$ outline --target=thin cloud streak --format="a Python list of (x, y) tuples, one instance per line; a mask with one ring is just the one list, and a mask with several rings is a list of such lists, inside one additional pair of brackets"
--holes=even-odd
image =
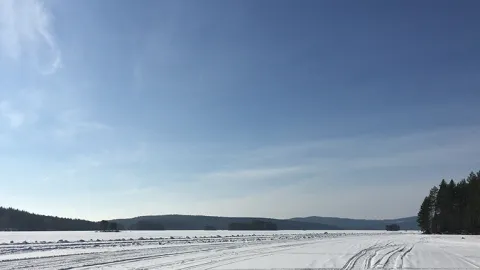
[(22, 1), (8, 0), (4, 0), (0, 2), (0, 43), (1, 53), (11, 59), (17, 61), (23, 59), (32, 61), (41, 74), (47, 75), (55, 73), (62, 65), (61, 52), (57, 45), (52, 29), (52, 17), (46, 9), (43, 2), (35, 0)]
[[(311, 149), (304, 143), (267, 148), (270, 150), (252, 150), (251, 154), (256, 153), (254, 158), (259, 164), (252, 164), (248, 153), (234, 158), (236, 168), (230, 163), (231, 170), (220, 170), (206, 174), (192, 175), (188, 182), (169, 187), (169, 192), (178, 192), (183, 199), (196, 198), (196, 208), (183, 213), (199, 213), (217, 215), (227, 215), (233, 206), (239, 215), (286, 217), (298, 215), (331, 215), (355, 217), (396, 217), (402, 215), (413, 215), (418, 205), (417, 200), (421, 200), (430, 186), (435, 184), (443, 177), (461, 178), (466, 171), (471, 170), (480, 162), (480, 146), (475, 136), (480, 128), (468, 127), (469, 128), (445, 129), (385, 138), (368, 138), (363, 137), (346, 139), (345, 143), (327, 144), (329, 140), (313, 142)], [(401, 207), (395, 211), (395, 216), (389, 215), (389, 209), (380, 207), (390, 195)], [(348, 197), (350, 205), (336, 206), (328, 202), (338, 197)], [(409, 192), (409, 201), (402, 203), (408, 190), (414, 186), (417, 192)], [(263, 157), (270, 161), (269, 166), (261, 167)], [(286, 202), (285, 206), (272, 208), (275, 202)], [(371, 211), (354, 212), (360, 206)], [(329, 157), (331, 151), (325, 152), (325, 146), (334, 152), (334, 157)], [(252, 207), (252, 205), (261, 205), (266, 207)], [(355, 183), (355, 188), (351, 188), (351, 183)], [(408, 147), (399, 147), (407, 143)], [(357, 185), (360, 180), (363, 185)]]
[(25, 117), (22, 113), (12, 108), (11, 104), (7, 101), (1, 101), (0, 104), (0, 117), (6, 119), (9, 124), (10, 127), (14, 129), (18, 128), (24, 123)]

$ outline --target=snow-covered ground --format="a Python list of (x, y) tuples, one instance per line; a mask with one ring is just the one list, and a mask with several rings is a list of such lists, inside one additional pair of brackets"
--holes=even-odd
[[(141, 237), (146, 238), (184, 237), (218, 236), (246, 235), (256, 233), (251, 231), (210, 231), (188, 230), (167, 230), (165, 231), (122, 231), (117, 233), (107, 232), (81, 231), (53, 231), (31, 232), (4, 232), (0, 231), (0, 243), (8, 243), (11, 241), (18, 242), (29, 241), (27, 242), (42, 241), (56, 241), (61, 240), (74, 241), (95, 239), (110, 240), (125, 238), (130, 238), (137, 239)], [(255, 232), (258, 234), (268, 235), (289, 234), (301, 234), (322, 233), (326, 232), (333, 233), (377, 233), (380, 231), (349, 231), (341, 230), (337, 231), (329, 230), (327, 231), (269, 231)]]
[(413, 232), (392, 233), (371, 231), (330, 231), (326, 234), (322, 231), (239, 232), (233, 231), (188, 231), (126, 232), (117, 233), (71, 232), (0, 232), (0, 269), (184, 269), (299, 269), (335, 268), (340, 269), (393, 269), (397, 268), (420, 269), (480, 269), (480, 236), (428, 236)]

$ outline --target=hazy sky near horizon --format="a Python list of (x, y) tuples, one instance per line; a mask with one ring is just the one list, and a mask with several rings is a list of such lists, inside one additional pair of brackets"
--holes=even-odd
[(480, 31), (479, 2), (475, 1), (259, 1), (175, 1), (79, 0), (71, 1), (1, 0), (0, 8), (0, 204), (39, 213), (96, 220), (152, 214), (201, 214), (210, 215), (288, 217), (317, 215), (359, 218), (390, 218), (414, 215), (427, 191), (442, 179), (462, 179), (471, 171), (480, 169)]

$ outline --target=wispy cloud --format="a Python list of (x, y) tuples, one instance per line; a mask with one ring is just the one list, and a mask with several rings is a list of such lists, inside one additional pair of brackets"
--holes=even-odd
[(17, 128), (21, 126), (24, 122), (25, 118), (24, 114), (12, 108), (11, 104), (7, 101), (1, 101), (0, 104), (0, 116), (5, 119), (6, 119), (8, 123), (11, 128)]
[(90, 121), (80, 121), (76, 122), (72, 122), (68, 123), (66, 122), (61, 126), (54, 129), (54, 135), (60, 138), (71, 139), (82, 133), (101, 130), (108, 130), (111, 128), (104, 124), (98, 122)]
[[(399, 182), (395, 184), (381, 184), (374, 186), (358, 185), (353, 189), (345, 187), (340, 188), (328, 185), (318, 186), (301, 183), (284, 187), (271, 188), (260, 193), (250, 193), (243, 196), (229, 197), (213, 197), (208, 200), (198, 200), (192, 204), (186, 203), (180, 206), (182, 212), (190, 214), (207, 213), (213, 215), (232, 215), (232, 209), (235, 209), (235, 216), (265, 216), (281, 218), (289, 218), (297, 216), (306, 216), (315, 215), (360, 218), (395, 218), (414, 215), (421, 199), (429, 189), (432, 183), (424, 182), (415, 183), (415, 189), (410, 185)], [(188, 200), (179, 196), (178, 201)]]
[(93, 131), (109, 130), (112, 128), (105, 124), (95, 121), (91, 120), (87, 120), (84, 112), (80, 110), (66, 110), (62, 112), (57, 116), (58, 125), (53, 131), (55, 136), (59, 138), (66, 139), (73, 139), (78, 135), (82, 133), (87, 133)]
[[(187, 184), (179, 186), (174, 190), (188, 197), (197, 199), (196, 209), (183, 210), (213, 214), (226, 214), (233, 207), (244, 215), (273, 215), (279, 217), (316, 214), (327, 215), (339, 215), (355, 217), (391, 217), (414, 214), (418, 203), (430, 186), (436, 184), (442, 177), (459, 179), (469, 170), (474, 170), (479, 161), (480, 145), (477, 138), (480, 134), (480, 127), (454, 127), (424, 132), (412, 133), (398, 136), (370, 137), (355, 137), (342, 139), (295, 143), (263, 148), (240, 154), (231, 160), (223, 160), (229, 169), (220, 169), (207, 174), (194, 175)], [(388, 198), (403, 206), (395, 210), (395, 216), (389, 214), (389, 209), (382, 206)], [(331, 201), (335, 201), (339, 197), (346, 197), (348, 202), (341, 206), (332, 207)], [(272, 209), (270, 205), (279, 205), (279, 201), (283, 203), (279, 208)], [(417, 187), (413, 193), (408, 191), (414, 185)], [(266, 205), (262, 209), (251, 205)], [(407, 193), (408, 203), (405, 203)]]
[(34, 89), (29, 89), (16, 92), (9, 92), (9, 97), (4, 99), (0, 100), (0, 118), (7, 122), (12, 129), (16, 129), (27, 124), (33, 123), (38, 119), (40, 111), (42, 110), (44, 101), (44, 94), (42, 91)]
[(7, 57), (16, 60), (30, 58), (42, 74), (50, 74), (54, 73), (60, 68), (62, 63), (60, 50), (57, 45), (52, 29), (52, 16), (47, 11), (43, 2), (35, 0), (15, 1), (17, 0), (4, 0), (0, 2), (0, 43), (1, 53)]
[(291, 167), (265, 168), (249, 169), (240, 170), (222, 171), (211, 173), (204, 176), (202, 180), (211, 181), (224, 181), (228, 182), (245, 181), (259, 181), (278, 178), (283, 177), (294, 174), (301, 173), (303, 168), (293, 166)]
[(77, 164), (86, 164), (91, 167), (97, 167), (101, 165), (110, 166), (108, 165), (117, 166), (122, 166), (134, 164), (138, 164), (144, 162), (148, 160), (149, 153), (147, 143), (143, 142), (137, 142), (127, 146), (121, 146), (117, 148), (104, 149), (87, 155), (82, 155), (77, 158)]
[(452, 156), (471, 156), (471, 153), (480, 151), (480, 144), (477, 139), (480, 134), (480, 127), (470, 126), (468, 127), (451, 127), (421, 132), (417, 132), (394, 136), (361, 136), (330, 140), (330, 139), (273, 146), (256, 149), (241, 155), (236, 161), (243, 166), (280, 166), (292, 166), (313, 167), (335, 170), (368, 169), (383, 167), (398, 167), (416, 165), (427, 165), (451, 162)]

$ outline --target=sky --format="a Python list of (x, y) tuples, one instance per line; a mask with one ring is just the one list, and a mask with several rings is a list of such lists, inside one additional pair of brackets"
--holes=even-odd
[(462, 179), (472, 171), (480, 171), (480, 32), (479, 1), (368, 1), (238, 1), (74, 0), (70, 1), (2, 0), (0, 6), (0, 205), (43, 214), (96, 220), (154, 214), (190, 214), (287, 218), (313, 215), (358, 218), (395, 218), (415, 215), (428, 190), (443, 179)]

